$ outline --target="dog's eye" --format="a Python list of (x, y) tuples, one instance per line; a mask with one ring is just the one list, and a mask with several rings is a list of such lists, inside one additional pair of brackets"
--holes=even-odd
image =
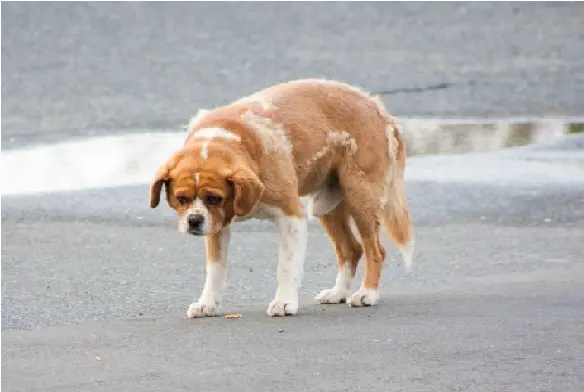
[(206, 203), (210, 205), (214, 205), (219, 204), (222, 200), (222, 198), (220, 196), (211, 194), (206, 197)]
[(188, 198), (185, 196), (184, 196), (181, 195), (176, 197), (177, 201), (182, 205), (186, 204), (188, 202)]

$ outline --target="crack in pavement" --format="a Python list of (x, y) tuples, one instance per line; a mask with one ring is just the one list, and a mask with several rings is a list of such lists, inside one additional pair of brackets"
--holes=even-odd
[[(419, 93), (438, 90), (442, 90), (450, 88), (458, 84), (456, 83), (447, 82), (443, 82), (438, 84), (419, 87), (405, 87), (392, 89), (380, 90), (373, 90), (372, 93), (374, 95), (384, 95), (382, 96), (390, 95), (394, 95), (400, 93)], [(476, 83), (472, 81), (466, 84), (470, 85), (474, 85)]]

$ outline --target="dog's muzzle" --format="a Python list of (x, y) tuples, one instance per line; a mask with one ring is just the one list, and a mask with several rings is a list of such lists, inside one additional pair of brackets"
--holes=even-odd
[(190, 214), (187, 218), (188, 227), (188, 231), (190, 234), (197, 235), (202, 235), (203, 233), (203, 226), (205, 219), (204, 215), (198, 214)]

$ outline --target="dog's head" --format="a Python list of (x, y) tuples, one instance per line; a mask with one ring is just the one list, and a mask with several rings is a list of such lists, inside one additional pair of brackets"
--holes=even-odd
[(176, 153), (163, 165), (159, 168), (150, 187), (150, 203), (151, 209), (157, 207), (160, 201), (160, 192), (165, 185), (167, 202), (177, 213), (179, 217), (178, 230), (182, 232), (198, 236), (204, 236), (216, 233), (230, 224), (235, 217), (248, 215), (257, 205), (264, 191), (264, 186), (256, 175), (249, 169), (225, 152), (202, 158), (200, 149), (208, 146), (201, 147), (196, 145)]

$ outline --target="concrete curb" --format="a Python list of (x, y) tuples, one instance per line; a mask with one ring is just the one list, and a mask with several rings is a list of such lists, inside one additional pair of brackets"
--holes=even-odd
[[(155, 133), (136, 133), (112, 136), (105, 136), (2, 151), (2, 195), (9, 195), (123, 186), (149, 183), (154, 172), (175, 150), (181, 147), (185, 136), (184, 132), (159, 132)], [(557, 141), (565, 137), (566, 120), (548, 120), (537, 122), (484, 122), (461, 120), (433, 120), (396, 118), (405, 133), (407, 149), (410, 155), (432, 155), (499, 150), (506, 147)], [(419, 173), (424, 178), (432, 178), (432, 168), (425, 168)], [(407, 175), (415, 176), (415, 166), (410, 165)], [(460, 178), (473, 177), (468, 173)]]
[(481, 120), (465, 119), (442, 120), (424, 119), (396, 118), (403, 129), (406, 141), (406, 148), (409, 155), (431, 155), (449, 153), (463, 153), (481, 151), (491, 151), (509, 147), (522, 146), (532, 144), (553, 142), (562, 138), (566, 135), (568, 124), (584, 122), (584, 118), (572, 119), (546, 119), (542, 120), (518, 119)]

